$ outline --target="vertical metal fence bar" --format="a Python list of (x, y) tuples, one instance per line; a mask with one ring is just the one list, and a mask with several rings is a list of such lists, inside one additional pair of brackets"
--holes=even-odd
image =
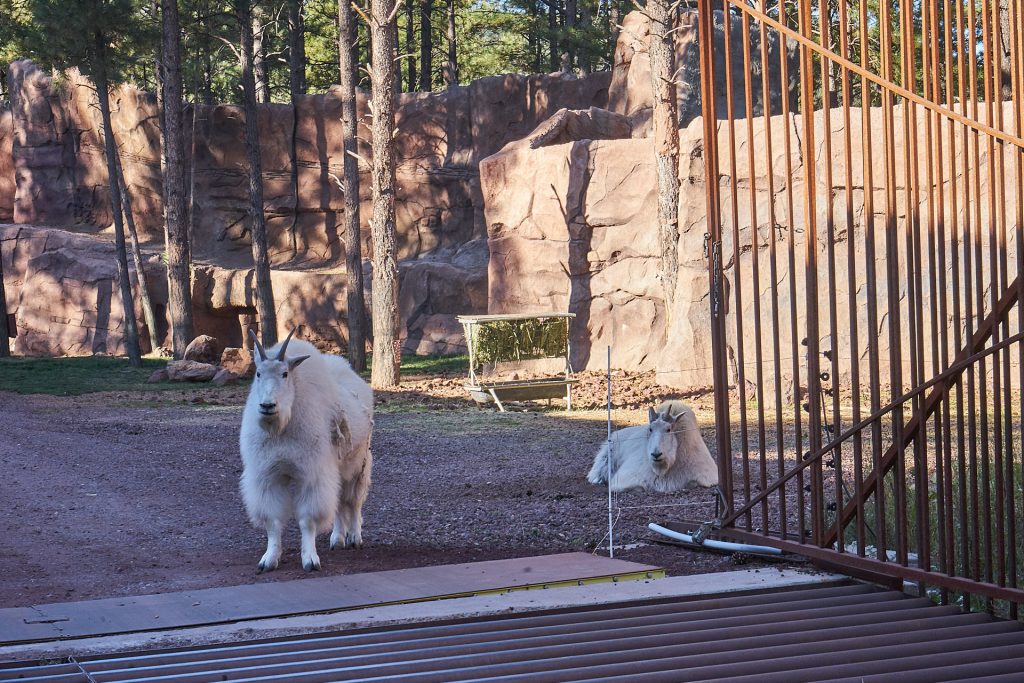
[[(857, 301), (857, 274), (856, 243), (853, 198), (853, 169), (851, 119), (852, 94), (849, 69), (843, 68), (841, 72), (844, 135), (845, 207), (845, 224), (847, 237), (848, 301), (848, 313), (850, 321), (850, 390), (852, 409), (851, 421), (854, 425), (860, 422), (861, 416), (858, 320), (860, 308)], [(859, 432), (853, 438), (853, 495), (857, 505), (855, 531), (857, 554), (861, 556), (865, 555), (865, 511), (861, 485), (863, 474), (862, 438)], [(839, 0), (839, 31), (840, 53), (844, 58), (852, 59), (849, 32), (851, 28), (848, 13), (848, 0)], [(839, 528), (836, 535), (843, 547), (844, 530)], [(833, 377), (833, 390), (839, 395), (838, 377)], [(841, 524), (841, 515), (837, 515), (837, 525)], [(837, 433), (841, 431), (838, 423), (835, 427)], [(842, 504), (837, 509), (842, 510)]]
[[(979, 365), (978, 403), (980, 411), (979, 427), (980, 440), (981, 495), (983, 555), (983, 577), (986, 582), (993, 582), (993, 532), (989, 402), (989, 380), (987, 359), (982, 359)], [(995, 207), (994, 146), (992, 137), (985, 135), (988, 149), (987, 167), (989, 184), (987, 221), (981, 222), (976, 226), (975, 260), (976, 266), (975, 271), (978, 301), (978, 312), (980, 317), (984, 317), (986, 280), (991, 277), (995, 259), (991, 251), (987, 271), (983, 265), (984, 247), (987, 241), (990, 246), (994, 235)], [(992, 51), (989, 3), (983, 0), (980, 7), (982, 35), (982, 83), (987, 114), (986, 121), (990, 126), (993, 119), (990, 65)], [(992, 600), (985, 598), (986, 610), (992, 611)], [(979, 175), (981, 166), (979, 161)]]
[[(920, 225), (921, 187), (918, 163), (918, 149), (917, 104), (905, 99), (903, 108), (904, 158), (904, 190), (905, 212), (903, 224), (906, 249), (906, 282), (909, 383), (912, 388), (921, 382), (921, 338), (923, 331), (921, 324), (921, 296)], [(895, 486), (903, 496), (900, 510), (905, 519), (902, 527), (903, 543), (898, 550), (898, 561), (905, 566), (909, 563), (909, 550), (912, 523), (918, 528), (915, 542), (919, 558), (924, 540), (920, 537), (921, 525), (924, 521), (919, 506), (921, 499), (922, 446), (927, 433), (925, 424), (912, 439), (914, 466), (914, 519), (909, 516), (910, 509), (906, 497), (909, 486), (905, 456), (897, 462)], [(910, 92), (917, 92), (916, 57), (915, 50), (916, 34), (912, 3), (905, 0), (901, 4), (900, 36), (901, 52), (901, 81)], [(922, 417), (919, 397), (910, 402), (911, 415)], [(918, 584), (918, 593), (922, 592), (924, 587)], [(922, 7), (922, 13), (928, 8), (926, 2)]]
[[(945, 209), (943, 149), (943, 131), (944, 118), (937, 112), (929, 112), (926, 129), (928, 162), (927, 181), (930, 195), (935, 197), (928, 229), (928, 262), (931, 306), (929, 320), (931, 375), (945, 367), (945, 354), (947, 348), (945, 270)], [(942, 400), (942, 408), (935, 413), (933, 436), (934, 449), (936, 530), (935, 537), (938, 555), (938, 566), (944, 569), (947, 563), (948, 550), (946, 544), (945, 521), (948, 517), (945, 494), (948, 475), (946, 464), (945, 417), (948, 411), (949, 399), (948, 395)], [(929, 38), (921, 43), (928, 48), (925, 72), (930, 68), (930, 92), (925, 91), (933, 103), (941, 103), (942, 76), (940, 55), (939, 16), (941, 6), (937, 3), (925, 24)], [(926, 515), (930, 517), (930, 502), (927, 493), (931, 485), (929, 479), (924, 499)], [(945, 605), (948, 601), (948, 591), (943, 587), (940, 591), (940, 601)], [(928, 480), (928, 459), (926, 455), (925, 462), (925, 475)]]
[[(792, 403), (794, 419), (794, 454), (796, 462), (800, 462), (803, 451), (803, 418), (801, 412), (800, 379), (800, 360), (799, 329), (797, 313), (796, 253), (796, 233), (793, 191), (793, 155), (791, 110), (789, 94), (789, 78), (788, 40), (784, 40), (780, 55), (781, 78), (786, 90), (782, 99), (786, 179), (786, 201), (789, 226), (787, 232), (787, 260), (789, 288), (790, 348), (792, 370)], [(804, 477), (802, 471), (796, 476), (797, 536), (800, 542), (805, 542), (806, 514), (804, 496)], [(780, 11), (780, 23), (788, 27), (789, 23), (785, 11)], [(788, 517), (783, 520), (783, 539), (788, 538)], [(784, 458), (780, 457), (780, 477), (784, 472)], [(781, 496), (786, 497), (788, 486), (779, 491)]]
[[(726, 344), (725, 323), (725, 304), (722, 300), (721, 241), (721, 202), (720, 198), (716, 107), (714, 97), (715, 72), (713, 61), (714, 30), (713, 25), (713, 8), (711, 0), (698, 0), (698, 42), (701, 89), (704, 161), (705, 165), (708, 262), (711, 312), (711, 332), (713, 349), (724, 349)], [(727, 512), (733, 508), (731, 433), (728, 393), (728, 370), (723, 353), (712, 353), (716, 434), (716, 446), (720, 476), (720, 486)]]
[[(1010, 13), (1012, 38), (1010, 42), (1011, 54), (1012, 97), (1014, 116), (1014, 132), (1019, 138), (1024, 132), (1024, 113), (1022, 109), (1024, 93), (1024, 35), (1024, 14), (1024, 4), (1019, 0), (1015, 0)], [(1024, 289), (1024, 277), (1021, 277), (1024, 252), (1024, 148), (1019, 146), (1013, 149), (1015, 177), (1015, 220), (1014, 225), (1016, 252), (1015, 261), (1018, 286)], [(1021, 428), (1021, 421), (1024, 417), (1024, 344), (1018, 344), (1017, 362), (1018, 366), (1017, 392), (1018, 396), (1018, 416), (1015, 422), (1021, 446), (1019, 452), (1024, 462), (1024, 432)], [(1009, 548), (1010, 586), (1016, 588), (1018, 584), (1017, 577), (1019, 571), (1016, 538), (1016, 503), (1010, 502), (1008, 525), (1012, 531)], [(1014, 496), (1017, 490), (1015, 461), (1012, 452), (1007, 464), (1007, 486)], [(1024, 328), (1024, 290), (1019, 290), (1017, 308), (1017, 330)], [(1010, 618), (1015, 619), (1019, 617), (1017, 602), (1010, 605)]]
[[(980, 163), (980, 141), (976, 130), (969, 128), (970, 151), (965, 166), (970, 174), (974, 199), (969, 226), (970, 236), (965, 242), (965, 297), (967, 304), (967, 334), (969, 339), (974, 332), (976, 323), (975, 309), (979, 308), (975, 290), (981, 280), (974, 275), (974, 268), (980, 268), (978, 237), (981, 222)], [(977, 388), (979, 382), (978, 371), (973, 365), (968, 372), (967, 395), (968, 427), (968, 443), (970, 510), (969, 515), (971, 538), (972, 579), (980, 580), (982, 576), (980, 507), (979, 502), (978, 424)], [(967, 0), (967, 19), (963, 50), (967, 58), (967, 81), (972, 120), (977, 120), (978, 112), (977, 73), (975, 53), (976, 12), (973, 0)], [(979, 309), (977, 321), (982, 316)]]
[[(1010, 373), (1009, 358), (1010, 348), (1006, 348), (993, 360), (994, 382), (995, 456), (994, 462), (996, 495), (996, 562), (998, 566), (996, 577), (998, 585), (1005, 586), (1007, 582), (1008, 531), (1011, 545), (1014, 529), (1006, 525), (1011, 513), (1007, 508), (1014, 506), (1013, 490), (1006, 490), (1005, 463), (1008, 458), (1012, 463), (1012, 424), (1010, 420)], [(993, 277), (991, 284), (994, 309), (999, 298), (1008, 287), (1007, 224), (1007, 203), (1005, 157), (1006, 144), (1001, 141), (994, 145), (996, 153), (994, 160), (997, 185), (989, 190), (995, 194), (997, 205), (996, 228), (997, 260), (995, 272), (999, 277)], [(1004, 88), (1000, 10), (998, 2), (993, 2), (992, 17), (992, 66), (995, 115), (994, 124), (998, 130), (1004, 130), (1003, 103)], [(1009, 319), (1007, 315), (994, 332), (993, 339), (994, 344), (1010, 337)]]
[[(723, 0), (723, 35), (727, 120), (730, 178), (730, 203), (733, 239), (732, 252), (733, 270), (732, 297), (735, 303), (736, 355), (736, 390), (738, 395), (740, 442), (744, 498), (744, 503), (750, 499), (749, 452), (746, 385), (745, 339), (743, 320), (743, 289), (742, 285), (740, 221), (738, 207), (738, 183), (735, 126), (736, 113), (732, 75), (731, 23), (728, 0)], [(747, 530), (751, 530), (751, 516), (745, 517)], [(747, 146), (751, 147), (751, 141), (748, 137)]]
[[(958, 242), (954, 250), (954, 259), (960, 262), (954, 270), (954, 300), (955, 312), (954, 345), (961, 349), (971, 330), (971, 314), (972, 306), (969, 244), (971, 240), (973, 210), (971, 204), (970, 144), (971, 136), (967, 125), (959, 125), (961, 148), (960, 156), (961, 162), (962, 188), (964, 198), (962, 219), (958, 213), (958, 219), (962, 224), (957, 232)], [(957, 382), (957, 411), (958, 495), (960, 511), (960, 561), (964, 576), (972, 576), (974, 552), (973, 541), (976, 529), (971, 527), (971, 506), (973, 501), (971, 471), (972, 463), (969, 453), (973, 429), (969, 409), (973, 400), (971, 396), (973, 368), (968, 368), (966, 382), (963, 377)], [(969, 45), (966, 37), (967, 21), (962, 0), (956, 0), (956, 57), (957, 91), (961, 114), (968, 117), (969, 70), (964, 58)], [(971, 610), (971, 594), (964, 594), (962, 598), (964, 609)]]
[[(862, 122), (863, 186), (865, 190), (864, 229), (868, 324), (869, 386), (871, 413), (876, 412), (881, 407), (880, 364), (877, 268), (875, 220), (873, 152), (873, 146), (876, 142), (873, 136), (872, 109), (873, 98), (869, 81), (862, 74), (861, 81), (862, 105)], [(874, 495), (876, 556), (880, 560), (885, 560), (887, 544), (885, 494), (884, 486), (878, 485), (875, 489)], [(866, 69), (870, 68), (869, 29), (869, 12), (865, 0), (859, 0), (860, 22), (860, 65)], [(871, 423), (872, 470), (878, 472), (881, 468), (882, 435), (880, 419)]]
[[(832, 63), (823, 52), (820, 56), (820, 64), (822, 99), (824, 176), (826, 212), (826, 250), (828, 270), (828, 311), (830, 348), (821, 352), (829, 361), (829, 374), (831, 389), (831, 421), (824, 419), (829, 407), (822, 405), (823, 427), (829, 440), (841, 423), (838, 386), (839, 365), (838, 320), (836, 295), (837, 287), (835, 246), (836, 242), (833, 193), (832, 138), (831, 112), (833, 104), (834, 88)], [(835, 505), (837, 525), (840, 519), (839, 511), (844, 507), (842, 488), (842, 448), (836, 448), (831, 455), (831, 467), (834, 479), (831, 505)], [(819, 28), (820, 44), (824, 50), (833, 51), (832, 41), (831, 0), (819, 0)], [(844, 552), (841, 530), (837, 529), (838, 545), (840, 552)], [(824, 380), (825, 374), (820, 371), (820, 381)], [(822, 401), (827, 393), (822, 392)]]
[[(935, 248), (935, 229), (938, 222), (935, 182), (933, 144), (937, 136), (933, 135), (933, 114), (926, 107), (922, 112), (924, 120), (924, 189), (927, 212), (927, 243), (922, 232), (922, 221), (916, 219), (913, 226), (913, 258), (918, 276), (915, 282), (917, 350), (916, 376), (911, 385), (918, 386), (928, 378), (929, 358), (933, 358), (937, 340), (934, 312), (938, 302), (935, 288), (936, 272), (934, 260)], [(914, 477), (918, 567), (931, 568), (931, 507), (929, 494), (931, 483), (929, 463), (929, 435), (927, 415), (920, 414), (923, 425), (914, 441)], [(932, 16), (938, 10), (930, 3), (923, 3), (920, 34), (921, 93), (931, 100), (934, 81), (940, 77), (937, 69), (933, 69)], [(916, 189), (921, 187), (920, 156), (917, 143), (920, 126), (916, 114), (912, 120), (914, 141), (913, 152), (916, 210), (920, 211), (921, 202)], [(939, 427), (940, 411), (935, 411), (933, 423), (933, 443), (939, 444), (940, 434)], [(928, 277), (930, 310), (926, 324), (925, 316), (924, 277)], [(911, 73), (916, 75), (916, 59), (910, 59)], [(914, 402), (916, 412), (922, 411), (922, 401)], [(938, 363), (931, 362), (930, 366), (933, 374)], [(926, 272), (923, 257), (926, 252), (928, 268)], [(911, 45), (917, 41), (917, 36), (911, 34)]]
[[(807, 336), (808, 445), (811, 451), (817, 451), (821, 445), (820, 420), (820, 383), (817, 266), (817, 236), (814, 98), (814, 72), (813, 53), (807, 45), (801, 43), (801, 108), (803, 124), (802, 144), (804, 195), (804, 229), (805, 301)], [(820, 545), (822, 537), (822, 481), (820, 460), (815, 460), (811, 467), (811, 537), (815, 545)], [(801, 34), (809, 38), (813, 35), (811, 0), (802, 0), (799, 4), (799, 21)], [(798, 458), (803, 457), (800, 450)]]
[[(887, 88), (882, 88), (883, 122), (883, 144), (885, 168), (885, 230), (887, 322), (889, 353), (889, 394), (891, 400), (902, 393), (902, 367), (901, 304), (899, 295), (900, 265), (896, 215), (897, 211), (895, 128), (893, 106), (893, 93)], [(880, 4), (881, 50), (882, 75), (889, 83), (893, 80), (892, 50), (894, 46), (890, 0), (882, 0)], [(906, 547), (905, 540), (906, 516), (905, 493), (901, 486), (894, 486), (895, 511), (896, 559), (902, 564), (905, 560)], [(904, 423), (904, 410), (901, 404), (891, 412), (892, 439), (897, 443), (902, 443), (902, 427)], [(896, 459), (896, 478), (902, 482), (904, 458), (901, 452)], [(878, 490), (884, 489), (885, 479), (880, 469)]]
[[(778, 277), (775, 198), (774, 161), (774, 151), (771, 121), (772, 117), (768, 37), (765, 23), (761, 21), (759, 30), (762, 85), (762, 105), (765, 130), (765, 149), (768, 196), (768, 233), (770, 296), (772, 324), (772, 354), (774, 374), (774, 397), (775, 449), (778, 466), (784, 471), (785, 438), (783, 420), (782, 393), (782, 369), (779, 331), (780, 311), (778, 297)], [(784, 486), (778, 494), (778, 513), (784, 530), (787, 510)], [(780, 97), (786, 97), (786, 83), (780, 83)], [(784, 38), (780, 35), (780, 52), (785, 53)], [(759, 0), (762, 13), (766, 12), (766, 0)]]
[[(960, 238), (962, 221), (958, 202), (961, 192), (957, 170), (957, 124), (949, 120), (949, 133), (951, 194), (950, 254), (951, 266), (953, 351), (963, 348), (960, 267)], [(953, 529), (951, 513), (948, 526), (951, 548), (949, 564), (949, 573), (956, 572), (957, 562), (964, 563), (967, 557), (966, 528), (966, 487), (964, 449), (964, 399), (962, 378), (957, 380), (955, 388), (956, 401), (957, 507), (957, 527)], [(963, 107), (962, 30), (962, 9), (961, 0), (956, 0), (955, 12), (947, 9), (947, 24), (951, 23), (947, 53), (947, 108), (954, 110), (954, 87), (953, 78), (955, 73), (957, 97)], [(952, 473), (952, 459), (950, 463), (949, 493), (950, 505), (953, 506)], [(966, 188), (968, 184), (965, 179), (962, 191), (965, 195), (964, 211), (969, 214)], [(966, 158), (966, 133), (961, 157)], [(957, 547), (955, 534), (959, 531), (961, 543)], [(946, 440), (952, 448), (951, 437)], [(955, 51), (955, 64), (952, 56)]]
[[(765, 448), (764, 377), (762, 363), (761, 313), (760, 256), (759, 222), (757, 207), (757, 156), (753, 145), (754, 135), (754, 101), (752, 80), (749, 15), (743, 12), (741, 22), (743, 34), (744, 91), (748, 146), (748, 162), (750, 177), (750, 202), (751, 276), (752, 304), (754, 320), (755, 394), (757, 406), (757, 440), (759, 456), (759, 478), (761, 490), (767, 489), (766, 470), (767, 466)], [(768, 528), (768, 516), (767, 499), (762, 503), (762, 529)]]

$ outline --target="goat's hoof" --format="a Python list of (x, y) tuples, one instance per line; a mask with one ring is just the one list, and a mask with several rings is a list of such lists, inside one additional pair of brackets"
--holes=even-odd
[(257, 570), (260, 574), (274, 570), (277, 566), (277, 563), (275, 563), (260, 561), (257, 566)]
[(305, 572), (319, 571), (322, 568), (318, 559), (316, 560), (307, 560), (303, 562), (303, 568)]

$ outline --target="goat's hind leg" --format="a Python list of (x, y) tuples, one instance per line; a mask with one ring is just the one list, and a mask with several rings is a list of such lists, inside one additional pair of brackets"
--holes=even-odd
[(364, 449), (365, 454), (364, 463), (358, 473), (351, 479), (342, 481), (340, 492), (339, 508), (334, 523), (331, 539), (331, 549), (338, 547), (361, 547), (363, 542), (361, 532), (363, 519), (361, 510), (367, 497), (371, 481), (372, 463), (372, 455), (367, 445)]

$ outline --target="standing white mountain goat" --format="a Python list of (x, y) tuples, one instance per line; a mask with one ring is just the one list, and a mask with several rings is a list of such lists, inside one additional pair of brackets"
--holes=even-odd
[(637, 487), (659, 492), (672, 492), (695, 486), (710, 487), (718, 484), (718, 469), (702, 437), (692, 409), (677, 401), (668, 401), (648, 411), (649, 424), (616, 430), (598, 452), (588, 476), (588, 481), (594, 484), (604, 484), (608, 482), (609, 452), (611, 453), (611, 487), (614, 492)]
[(311, 343), (299, 340), (291, 341), (290, 350), (298, 355), (286, 356), (293, 331), (284, 342), (266, 352), (253, 334), (256, 353), (256, 372), (242, 416), (240, 446), (243, 469), (239, 488), (251, 523), (267, 530), (267, 548), (258, 565), (259, 572), (275, 569), (280, 561), (282, 527), (296, 517), (301, 531), (301, 561), (306, 572), (321, 569), (316, 549), (316, 535), (332, 524), (331, 547), (361, 546), (362, 508), (370, 486), (372, 463), (370, 447), (373, 422), (373, 398), (371, 388), (355, 373), (345, 359), (320, 353)]

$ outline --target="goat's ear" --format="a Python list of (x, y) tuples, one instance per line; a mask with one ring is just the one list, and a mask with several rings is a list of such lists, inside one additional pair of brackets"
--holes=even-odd
[(648, 415), (649, 423), (653, 423), (658, 419), (658, 415), (653, 408), (648, 407)]
[(300, 356), (292, 358), (287, 359), (289, 369), (294, 369), (304, 361), (311, 356), (307, 355), (305, 356)]

